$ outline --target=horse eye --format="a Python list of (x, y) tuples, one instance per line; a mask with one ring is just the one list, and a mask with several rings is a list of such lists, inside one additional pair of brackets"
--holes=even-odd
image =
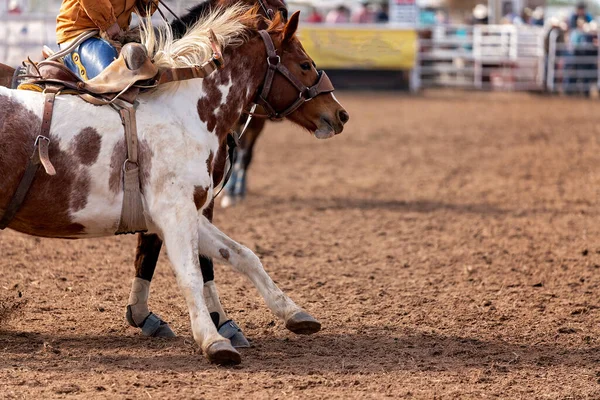
[(280, 8), (279, 11), (281, 14), (284, 23), (287, 23), (288, 19), (288, 10), (285, 8)]
[(301, 64), (301, 68), (306, 71), (310, 70), (311, 68), (311, 63), (307, 62)]

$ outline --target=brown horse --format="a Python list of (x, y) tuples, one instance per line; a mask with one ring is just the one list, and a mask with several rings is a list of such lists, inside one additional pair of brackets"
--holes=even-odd
[[(195, 25), (179, 40), (167, 39), (155, 47), (153, 27), (147, 26), (145, 42), (158, 68), (191, 66), (201, 63), (210, 47), (206, 32), (212, 27), (224, 48), (225, 69), (204, 80), (189, 81), (139, 96), (138, 121), (140, 162), (146, 221), (150, 231), (165, 241), (172, 266), (189, 308), (194, 338), (211, 361), (219, 363), (240, 363), (241, 357), (229, 341), (217, 332), (205, 303), (203, 279), (198, 255), (203, 254), (227, 264), (246, 276), (256, 287), (273, 313), (284, 321), (287, 328), (296, 333), (313, 333), (321, 326), (282, 292), (266, 273), (256, 255), (221, 232), (203, 216), (213, 197), (213, 173), (216, 159), (230, 129), (249, 105), (257, 98), (273, 116), (283, 116), (323, 139), (339, 134), (350, 116), (330, 93), (333, 89), (325, 73), (317, 71), (295, 35), (299, 18), (297, 13), (284, 25), (278, 15), (265, 31), (265, 20), (254, 10), (237, 6), (215, 11)], [(120, 117), (107, 107), (93, 107), (77, 97), (58, 97), (50, 137), (50, 155), (58, 172), (54, 177), (39, 172), (24, 203), (9, 227), (24, 233), (46, 237), (73, 238), (108, 236), (114, 233), (119, 220), (123, 198), (121, 172), (126, 156)], [(0, 161), (0, 212), (5, 209), (24, 171), (33, 141), (40, 131), (43, 95), (0, 88)], [(90, 117), (77, 119), (70, 118), (76, 113)]]

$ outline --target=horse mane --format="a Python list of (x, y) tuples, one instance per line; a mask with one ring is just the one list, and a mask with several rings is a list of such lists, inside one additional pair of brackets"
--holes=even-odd
[(241, 45), (257, 32), (260, 24), (268, 24), (268, 32), (281, 32), (283, 28), (283, 20), (279, 14), (271, 21), (267, 21), (260, 13), (259, 6), (250, 7), (241, 3), (227, 7), (211, 7), (210, 0), (196, 7), (205, 7), (196, 11), (209, 10), (207, 14), (199, 17), (196, 15), (192, 18), (198, 18), (197, 22), (190, 26), (180, 39), (176, 39), (174, 27), (169, 25), (155, 29), (150, 19), (145, 19), (141, 24), (141, 42), (146, 48), (150, 57), (158, 68), (167, 68), (188, 67), (200, 65), (210, 59), (212, 55), (212, 50), (209, 39), (209, 29), (213, 30), (222, 48)]

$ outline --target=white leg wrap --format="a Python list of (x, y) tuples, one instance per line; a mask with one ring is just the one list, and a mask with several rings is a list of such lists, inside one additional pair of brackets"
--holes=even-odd
[(136, 277), (133, 281), (128, 304), (130, 306), (134, 322), (139, 326), (143, 323), (150, 313), (148, 306), (148, 301), (150, 286), (150, 282)]
[(207, 308), (210, 313), (219, 313), (219, 319), (218, 324), (219, 326), (229, 320), (226, 313), (223, 309), (220, 301), (217, 288), (213, 280), (204, 284), (204, 297)]

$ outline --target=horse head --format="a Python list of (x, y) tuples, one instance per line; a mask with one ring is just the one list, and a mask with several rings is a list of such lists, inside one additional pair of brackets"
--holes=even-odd
[(269, 118), (276, 120), (286, 118), (312, 132), (318, 139), (326, 139), (342, 132), (345, 124), (349, 121), (349, 115), (333, 95), (334, 87), (324, 71), (317, 70), (316, 65), (307, 53), (296, 35), (299, 21), (299, 12), (295, 12), (285, 24), (281, 14), (276, 15), (268, 30), (259, 32), (267, 52), (267, 73), (256, 102), (266, 110)]

